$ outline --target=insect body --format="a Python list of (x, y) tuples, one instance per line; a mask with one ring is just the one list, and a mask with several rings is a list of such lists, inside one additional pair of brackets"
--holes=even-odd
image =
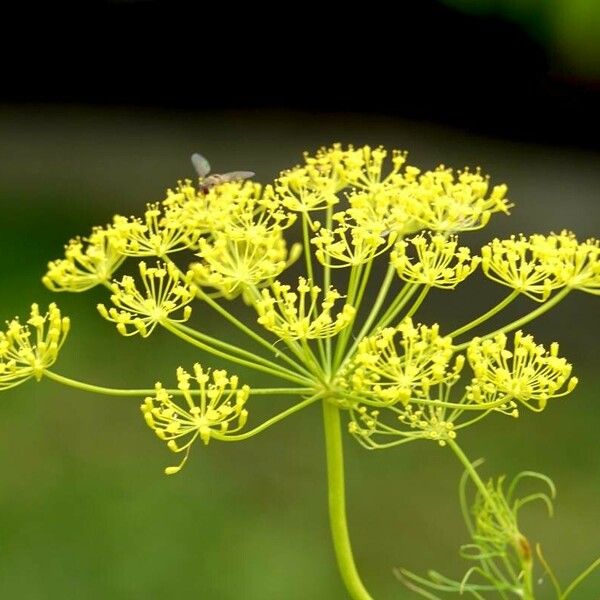
[(192, 164), (200, 179), (200, 191), (206, 192), (213, 187), (222, 183), (231, 181), (247, 179), (253, 177), (256, 173), (249, 171), (235, 171), (222, 174), (209, 174), (211, 169), (210, 164), (205, 157), (198, 153), (194, 153), (191, 157)]

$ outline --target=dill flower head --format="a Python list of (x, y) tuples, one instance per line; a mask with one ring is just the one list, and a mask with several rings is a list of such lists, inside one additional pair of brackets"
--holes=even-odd
[(506, 185), (498, 185), (489, 190), (489, 178), (482, 175), (478, 169), (474, 172), (467, 170), (456, 173), (451, 169), (446, 168), (442, 165), (433, 171), (425, 171), (402, 189), (401, 199), (414, 219), (421, 224), (421, 228), (444, 233), (453, 233), (480, 229), (487, 224), (492, 214), (498, 212), (508, 213), (512, 205), (505, 198), (507, 190)]
[(280, 199), (275, 196), (272, 187), (268, 186), (263, 189), (260, 185), (254, 184), (255, 195), (245, 195), (236, 197), (227, 217), (221, 224), (214, 227), (213, 231), (222, 229), (232, 241), (241, 241), (258, 242), (275, 234), (279, 234), (292, 225), (297, 220), (297, 215), (289, 212), (282, 207)]
[(515, 236), (503, 240), (495, 239), (482, 248), (482, 268), (485, 275), (496, 282), (510, 287), (536, 301), (542, 302), (546, 300), (553, 291), (565, 285), (564, 280), (557, 276), (559, 269), (559, 242), (556, 236), (545, 236), (537, 234), (527, 237), (523, 235)]
[(45, 369), (53, 365), (70, 329), (70, 321), (68, 317), (63, 317), (58, 307), (52, 302), (45, 314), (40, 313), (38, 304), (32, 304), (30, 317), (24, 325), (16, 318), (8, 322), (6, 330), (0, 332), (0, 390), (14, 387), (34, 376), (39, 381), (42, 377)]
[(443, 409), (434, 407), (421, 408), (409, 404), (401, 408), (392, 406), (383, 410), (370, 408), (360, 404), (350, 408), (351, 419), (348, 426), (349, 433), (364, 447), (368, 449), (379, 449), (394, 446), (416, 440), (423, 439), (436, 442), (441, 446), (445, 446), (448, 441), (456, 438), (456, 434), (454, 422), (456, 416), (446, 416)]
[[(452, 289), (467, 278), (476, 268), (481, 260), (479, 256), (472, 256), (468, 247), (459, 247), (456, 236), (447, 237), (439, 233), (429, 235), (429, 240), (422, 234), (415, 236), (408, 241), (400, 240), (391, 254), (390, 259), (401, 279), (410, 283), (419, 283), (440, 288)], [(406, 254), (411, 245), (416, 252), (416, 260), (412, 259)]]
[(553, 269), (556, 279), (567, 287), (600, 296), (600, 241), (592, 238), (580, 243), (572, 233), (564, 230), (559, 234), (553, 234), (547, 238), (554, 249), (555, 259)]
[[(116, 323), (118, 332), (125, 336), (139, 334), (143, 337), (148, 337), (158, 324), (164, 324), (169, 321), (186, 322), (192, 314), (189, 304), (195, 297), (195, 286), (183, 280), (180, 271), (171, 263), (157, 263), (156, 267), (148, 267), (145, 262), (139, 262), (139, 269), (142, 285), (141, 292), (132, 276), (125, 276), (119, 281), (114, 281), (110, 286), (112, 291), (111, 300), (115, 306), (108, 309), (101, 303), (96, 308), (105, 319)], [(181, 317), (173, 316), (181, 310)]]
[(182, 368), (177, 369), (177, 387), (181, 394), (183, 400), (176, 403), (174, 395), (168, 393), (160, 383), (156, 384), (154, 396), (146, 397), (141, 407), (146, 422), (161, 440), (166, 441), (169, 449), (175, 453), (185, 452), (184, 457), (179, 465), (166, 468), (165, 474), (175, 474), (181, 469), (187, 460), (192, 445), (198, 437), (207, 445), (211, 438), (222, 439), (242, 429), (247, 421), (247, 410), (244, 408), (251, 389), (246, 385), (238, 388), (238, 376), (228, 376), (226, 370), (204, 370), (199, 363), (195, 363), (191, 374)]
[(558, 343), (553, 343), (548, 351), (541, 345), (536, 343), (532, 335), (524, 335), (522, 331), (517, 331), (514, 336), (513, 349), (508, 349), (508, 337), (501, 333), (490, 339), (483, 340), (475, 337), (467, 348), (467, 357), (475, 375), (468, 389), (468, 398), (475, 402), (492, 402), (499, 398), (513, 399), (528, 408), (537, 412), (544, 409), (549, 399), (565, 396), (574, 389), (578, 381), (576, 377), (571, 377), (572, 365), (558, 355), (559, 348)]
[(169, 222), (174, 226), (186, 231), (190, 237), (197, 240), (198, 236), (209, 234), (213, 231), (221, 229), (228, 220), (239, 199), (250, 197), (256, 197), (260, 185), (250, 181), (242, 182), (238, 181), (224, 182), (207, 190), (198, 189), (193, 185), (191, 180), (186, 180), (179, 183), (175, 190), (168, 190), (166, 199), (161, 203), (170, 209), (168, 213)]
[(181, 251), (193, 246), (199, 236), (198, 232), (191, 231), (181, 227), (176, 217), (178, 213), (177, 209), (162, 206), (158, 203), (148, 204), (143, 219), (136, 217), (128, 218), (118, 215), (113, 218), (113, 227), (127, 242), (122, 251), (123, 255), (138, 257), (149, 257), (154, 256), (163, 258), (169, 254)]
[(192, 281), (198, 286), (215, 288), (218, 294), (228, 299), (232, 299), (246, 292), (248, 288), (267, 286), (299, 257), (301, 247), (295, 243), (289, 251), (281, 231), (275, 230), (268, 235), (246, 239), (233, 239), (227, 232), (221, 232), (214, 235), (212, 240), (201, 238), (199, 242), (199, 256), (203, 261), (191, 265)]
[(375, 406), (406, 405), (413, 399), (430, 398), (431, 393), (437, 393), (440, 384), (452, 385), (458, 378), (464, 364), (464, 358), (461, 354), (452, 362), (454, 352), (451, 338), (440, 334), (438, 325), (415, 325), (408, 317), (395, 327), (385, 328), (371, 336), (366, 337), (359, 343), (357, 351), (347, 371), (342, 374), (340, 382), (343, 388), (345, 381), (349, 381), (353, 395), (364, 398), (367, 403)]
[(301, 276), (298, 281), (297, 291), (292, 291), (292, 287), (276, 281), (271, 285), (271, 289), (263, 289), (260, 300), (256, 301), (255, 306), (259, 315), (258, 323), (284, 340), (303, 340), (333, 337), (352, 322), (356, 310), (347, 303), (334, 318), (331, 312), (336, 301), (342, 297), (338, 291), (332, 288), (325, 292), (320, 302), (321, 288)]
[(321, 227), (311, 241), (316, 246), (315, 255), (321, 264), (336, 268), (358, 266), (372, 261), (381, 254), (387, 251), (396, 239), (396, 233), (383, 232), (383, 227), (374, 220), (369, 223), (362, 224), (356, 220), (361, 215), (357, 210), (352, 214), (350, 210), (337, 213), (332, 216), (337, 225), (332, 229)]
[(48, 270), (42, 281), (50, 290), (55, 291), (83, 292), (100, 284), (107, 284), (115, 272), (125, 259), (123, 252), (127, 244), (127, 240), (121, 232), (110, 226), (105, 228), (98, 227), (93, 229), (89, 237), (72, 239), (65, 247), (65, 258), (52, 261), (48, 264)]
[(391, 170), (385, 176), (383, 172), (388, 152), (381, 146), (373, 148), (367, 145), (356, 149), (350, 146), (344, 158), (344, 176), (348, 183), (359, 190), (363, 190), (374, 193), (404, 185), (404, 179), (400, 172), (406, 161), (407, 153), (403, 151), (393, 150), (391, 154)]
[(324, 209), (339, 202), (338, 193), (347, 186), (343, 162), (348, 152), (342, 149), (339, 143), (330, 148), (321, 148), (314, 157), (305, 153), (305, 165), (296, 167), (282, 172), (274, 184), (275, 191), (283, 206), (291, 211), (307, 213)]

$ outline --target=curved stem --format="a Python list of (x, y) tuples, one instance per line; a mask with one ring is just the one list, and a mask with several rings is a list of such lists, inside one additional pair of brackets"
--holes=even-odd
[[(550, 299), (536, 309), (522, 317), (492, 332), (486, 334), (480, 337), (480, 340), (488, 339), (498, 334), (512, 331), (524, 325), (545, 313), (563, 299), (571, 290), (571, 288), (564, 288)], [(468, 347), (471, 342), (467, 341), (454, 347), (454, 351), (458, 352)]]
[(485, 313), (461, 327), (448, 334), (449, 337), (455, 338), (479, 325), (489, 319), (502, 310), (512, 302), (519, 296), (519, 292), (515, 290), (512, 292), (501, 301)]
[[(156, 388), (140, 389), (134, 389), (114, 388), (99, 386), (79, 381), (45, 369), (44, 374), (47, 378), (61, 384), (84, 391), (98, 394), (122, 397), (132, 397), (149, 396), (156, 392)], [(300, 395), (312, 392), (313, 388), (251, 388), (250, 392), (250, 396), (284, 395)], [(183, 395), (184, 391), (177, 389), (166, 389), (165, 391), (172, 395)], [(195, 391), (190, 389), (187, 393), (196, 393), (200, 394), (201, 390)]]
[(352, 356), (362, 338), (369, 332), (372, 325), (379, 312), (391, 285), (395, 273), (395, 269), (391, 263), (390, 263), (376, 299), (360, 331), (357, 335), (352, 346), (346, 355), (346, 359), (342, 363), (343, 365), (347, 359)]
[[(156, 389), (122, 389), (99, 386), (72, 379), (48, 370), (44, 370), (44, 376), (58, 383), (87, 392), (105, 395), (125, 397), (134, 397), (147, 396), (155, 393)], [(168, 390), (169, 393), (178, 394), (180, 390)]]
[(299, 365), (292, 359), (283, 352), (279, 351), (274, 345), (247, 326), (214, 300), (200, 288), (197, 289), (197, 297), (203, 300), (213, 308), (217, 312), (246, 335), (267, 349), (277, 357), (287, 362), (292, 368), (297, 369)]
[(323, 403), (323, 412), (327, 462), (328, 484), (328, 496), (330, 523), (334, 549), (340, 574), (348, 592), (353, 600), (372, 600), (371, 596), (362, 583), (355, 564), (348, 531), (346, 515), (344, 470), (342, 436), (339, 408), (325, 399)]
[(166, 321), (161, 325), (169, 331), (181, 339), (200, 349), (219, 357), (252, 369), (270, 374), (277, 377), (305, 385), (313, 382), (299, 375), (293, 374), (281, 367), (280, 370), (234, 356), (211, 347), (196, 339), (190, 336), (183, 331), (179, 329), (176, 323)]
[[(213, 337), (185, 325), (181, 323), (177, 323), (177, 327), (188, 335), (197, 338), (208, 345), (220, 347), (229, 352), (239, 354), (240, 356), (276, 369), (289, 372), (294, 373), (285, 367), (252, 352), (246, 350)], [(297, 364), (297, 369), (299, 375), (306, 375), (310, 376), (310, 372)]]
[(214, 438), (223, 441), (239, 441), (248, 439), (281, 421), (291, 415), (312, 404), (321, 397), (321, 394), (315, 394), (271, 418), (254, 428), (242, 434), (230, 435), (221, 436), (218, 432), (212, 434)]

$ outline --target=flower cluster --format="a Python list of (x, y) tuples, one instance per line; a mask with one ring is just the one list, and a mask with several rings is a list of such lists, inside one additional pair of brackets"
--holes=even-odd
[[(412, 320), (406, 319), (394, 328), (386, 328), (362, 340), (352, 361), (341, 375), (338, 386), (351, 415), (349, 430), (363, 445), (370, 448), (387, 447), (420, 438), (435, 440), (444, 445), (447, 439), (455, 439), (457, 430), (479, 419), (467, 416), (474, 412), (498, 412), (518, 417), (518, 404), (538, 412), (545, 408), (549, 399), (561, 397), (571, 393), (577, 384), (577, 377), (570, 377), (572, 366), (563, 358), (558, 356), (558, 344), (553, 343), (549, 351), (519, 330), (514, 336), (513, 351), (507, 348), (507, 335), (499, 334), (490, 339), (474, 338), (468, 346), (466, 356), (456, 353), (451, 337), (440, 335), (438, 326), (413, 325)], [(459, 380), (466, 361), (475, 374), (458, 399), (452, 400), (451, 391)]]
[[(383, 447), (417, 438), (433, 439), (444, 445), (457, 431), (492, 411), (517, 416), (519, 405), (541, 411), (549, 399), (571, 392), (576, 382), (568, 363), (557, 355), (558, 347), (552, 344), (549, 352), (520, 331), (509, 351), (506, 333), (518, 327), (507, 324), (495, 336), (483, 334), (461, 343), (441, 333), (438, 325), (417, 325), (411, 319), (431, 289), (453, 290), (480, 266), (488, 279), (514, 290), (508, 299), (454, 332), (454, 339), (483, 324), (520, 293), (543, 305), (531, 314), (540, 314), (572, 289), (600, 295), (600, 244), (596, 239), (579, 242), (571, 232), (494, 239), (477, 255), (459, 242), (457, 233), (483, 228), (494, 213), (510, 213), (506, 184), (493, 185), (478, 168), (456, 171), (443, 165), (427, 171), (408, 164), (406, 152), (378, 147), (335, 145), (321, 148), (267, 185), (225, 177), (180, 181), (161, 202), (148, 204), (141, 217), (115, 216), (109, 226), (95, 229), (88, 238), (71, 240), (62, 259), (51, 262), (44, 283), (53, 290), (82, 291), (99, 284), (109, 287), (113, 306), (98, 305), (101, 316), (115, 323), (120, 334), (148, 336), (159, 324), (203, 350), (274, 375), (307, 386), (317, 394), (327, 389), (332, 403), (348, 412), (350, 432), (367, 447)], [(179, 324), (189, 320), (193, 300), (207, 303), (247, 333), (250, 329), (216, 302), (240, 298), (258, 314), (258, 324), (285, 343), (277, 348), (255, 331), (252, 336), (275, 354), (276, 362)], [(140, 280), (129, 275), (113, 279), (126, 257), (149, 258), (158, 257), (156, 266), (139, 263)], [(389, 267), (375, 299), (364, 316), (360, 314), (378, 269), (372, 267), (379, 259)], [(306, 271), (295, 286), (285, 280), (285, 271), (302, 256)], [(285, 233), (293, 236), (298, 224), (303, 243), (287, 242)], [(467, 364), (474, 372), (464, 385), (458, 385)]]
[(155, 256), (164, 259), (167, 255), (185, 250), (193, 246), (199, 237), (199, 231), (181, 227), (177, 218), (179, 210), (174, 207), (162, 206), (158, 203), (148, 204), (143, 219), (132, 217), (128, 219), (119, 215), (115, 216), (113, 220), (114, 230), (119, 233), (121, 238), (126, 242), (121, 250), (124, 255), (136, 257), (151, 257)]
[(107, 285), (113, 274), (119, 267), (125, 259), (124, 251), (127, 245), (127, 239), (123, 237), (119, 231), (112, 227), (102, 228), (97, 226), (88, 237), (83, 239), (77, 238), (71, 240), (65, 247), (65, 258), (52, 261), (48, 264), (48, 270), (42, 281), (52, 291), (84, 292), (100, 284)]
[(478, 256), (472, 257), (468, 247), (458, 247), (456, 236), (447, 237), (441, 234), (431, 234), (428, 239), (422, 235), (414, 236), (409, 241), (416, 251), (416, 259), (411, 259), (407, 253), (410, 244), (405, 241), (399, 241), (391, 254), (390, 259), (401, 279), (410, 283), (418, 283), (435, 287), (452, 289), (467, 278), (476, 268), (481, 260)]
[(68, 317), (63, 317), (58, 307), (52, 303), (45, 314), (41, 313), (37, 304), (32, 304), (30, 316), (26, 323), (22, 324), (18, 318), (9, 321), (5, 331), (0, 331), (0, 390), (10, 388), (18, 385), (33, 377), (40, 381), (46, 369), (53, 365), (70, 329), (70, 321)]
[(467, 357), (475, 375), (469, 387), (468, 399), (477, 403), (490, 404), (498, 399), (515, 400), (534, 411), (544, 410), (549, 399), (564, 396), (574, 390), (578, 381), (576, 377), (571, 377), (572, 365), (558, 355), (559, 348), (558, 343), (553, 343), (548, 352), (542, 344), (537, 344), (531, 335), (524, 335), (520, 330), (514, 334), (513, 349), (507, 348), (508, 339), (506, 335), (500, 333), (491, 339), (481, 340), (475, 337), (467, 349)]
[[(191, 446), (198, 437), (207, 445), (211, 438), (222, 439), (244, 428), (248, 415), (245, 405), (251, 390), (246, 384), (239, 389), (238, 376), (228, 376), (225, 370), (205, 371), (197, 362), (193, 367), (193, 375), (182, 368), (177, 369), (177, 388), (183, 397), (184, 403), (175, 402), (174, 395), (165, 390), (160, 383), (156, 384), (155, 395), (146, 397), (141, 407), (146, 422), (161, 440), (166, 441), (169, 449), (175, 453), (185, 452), (184, 457), (178, 466), (165, 468), (165, 474), (175, 474), (181, 469), (187, 460)], [(198, 388), (192, 390), (192, 383)]]
[[(110, 287), (112, 292), (111, 300), (115, 306), (107, 309), (102, 303), (97, 306), (98, 310), (104, 318), (115, 323), (119, 332), (125, 336), (139, 334), (143, 337), (148, 337), (158, 324), (164, 324), (169, 321), (186, 322), (192, 314), (189, 304), (195, 297), (195, 287), (183, 281), (180, 273), (172, 263), (157, 263), (157, 267), (148, 267), (145, 262), (139, 262), (139, 270), (143, 291), (139, 290), (133, 277), (125, 276), (119, 281), (113, 282)], [(181, 310), (180, 318), (172, 315)]]
[(322, 290), (310, 281), (300, 276), (296, 292), (291, 291), (291, 286), (275, 282), (270, 289), (263, 289), (260, 299), (256, 301), (255, 306), (259, 315), (258, 323), (284, 340), (304, 340), (333, 337), (344, 328), (350, 324), (355, 314), (355, 310), (350, 304), (345, 304), (340, 312), (334, 318), (331, 314), (331, 310), (337, 300), (342, 297), (337, 290), (331, 288), (326, 291), (319, 305), (318, 301)]
[[(451, 338), (440, 335), (438, 326), (414, 325), (411, 319), (406, 319), (397, 326), (384, 329), (360, 342), (355, 356), (346, 373), (342, 373), (339, 384), (342, 389), (349, 385), (350, 397), (357, 400), (350, 404), (351, 418), (348, 429), (360, 443), (371, 449), (421, 438), (436, 440), (444, 446), (446, 439), (455, 437), (454, 422), (459, 413), (446, 416), (446, 408), (438, 404), (447, 399), (452, 386), (458, 381), (465, 362), (464, 355), (455, 356)], [(388, 441), (381, 444), (376, 439), (381, 436)]]
[(522, 236), (513, 236), (504, 240), (495, 239), (482, 248), (482, 268), (486, 276), (495, 281), (540, 302), (546, 301), (553, 291), (565, 287), (595, 294), (600, 294), (600, 245), (598, 240), (591, 239), (580, 243), (571, 232), (564, 231), (559, 234)]
[[(110, 223), (68, 243), (63, 257), (49, 263), (43, 282), (53, 291), (81, 292), (100, 285), (110, 289), (112, 306), (98, 304), (98, 312), (125, 336), (149, 336), (158, 326), (207, 354), (283, 382), (267, 388), (240, 386), (237, 376), (195, 364), (191, 372), (178, 368), (176, 390), (156, 383), (154, 389), (115, 390), (73, 380), (51, 371), (70, 325), (54, 304), (43, 315), (35, 304), (25, 325), (14, 319), (0, 335), (0, 390), (43, 376), (83, 390), (144, 398), (141, 409), (147, 424), (172, 452), (183, 455), (179, 463), (164, 470), (168, 475), (181, 471), (195, 442), (246, 440), (317, 401), (322, 402), (334, 537), (345, 539), (340, 431), (344, 418), (349, 433), (367, 449), (388, 448), (416, 440), (430, 440), (454, 452), (479, 490), (472, 516), (473, 554), (478, 563), (459, 583), (430, 572), (428, 580), (402, 571), (409, 586), (430, 598), (428, 590), (480, 594), (494, 589), (533, 599), (531, 548), (517, 527), (517, 510), (525, 501), (546, 498), (539, 494), (512, 501), (513, 483), (505, 495), (501, 482), (486, 485), (457, 443), (458, 432), (494, 412), (518, 418), (521, 406), (540, 413), (550, 400), (568, 395), (578, 384), (556, 342), (545, 348), (520, 329), (575, 289), (600, 296), (600, 241), (591, 238), (581, 243), (570, 231), (491, 240), (478, 255), (459, 243), (458, 234), (483, 228), (495, 213), (509, 214), (506, 184), (495, 185), (477, 168), (457, 171), (443, 166), (424, 171), (407, 163), (407, 152), (376, 147), (325, 146), (265, 186), (250, 180), (249, 170), (211, 176), (208, 161), (198, 154), (192, 158), (200, 179), (180, 181), (161, 202), (149, 203), (139, 216), (115, 216)], [(447, 335), (438, 324), (419, 324), (415, 316), (430, 293), (451, 293), (480, 266), (486, 278), (512, 290), (506, 298)], [(246, 349), (237, 337), (232, 343), (189, 325), (193, 301), (202, 302), (203, 324), (214, 311), (254, 344)], [(299, 400), (245, 432), (249, 394), (257, 396), (295, 397)], [(521, 294), (538, 303), (528, 314), (490, 329), (488, 322)], [(370, 597), (356, 576), (346, 578), (351, 597)], [(117, 275), (127, 258), (138, 259), (139, 276)], [(252, 322), (226, 307), (226, 301), (243, 300)], [(347, 545), (337, 557), (343, 571), (355, 573)], [(285, 270), (305, 266), (293, 286)], [(566, 597), (553, 579), (559, 598)], [(471, 585), (469, 577), (484, 579)]]

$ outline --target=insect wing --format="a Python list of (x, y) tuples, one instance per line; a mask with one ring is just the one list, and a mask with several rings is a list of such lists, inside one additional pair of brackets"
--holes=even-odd
[(211, 169), (210, 164), (205, 157), (198, 153), (194, 153), (191, 157), (191, 161), (193, 166), (197, 173), (200, 178), (205, 178), (209, 174)]
[(224, 182), (249, 179), (255, 175), (255, 173), (250, 171), (236, 171), (227, 173), (221, 175), (221, 180)]

